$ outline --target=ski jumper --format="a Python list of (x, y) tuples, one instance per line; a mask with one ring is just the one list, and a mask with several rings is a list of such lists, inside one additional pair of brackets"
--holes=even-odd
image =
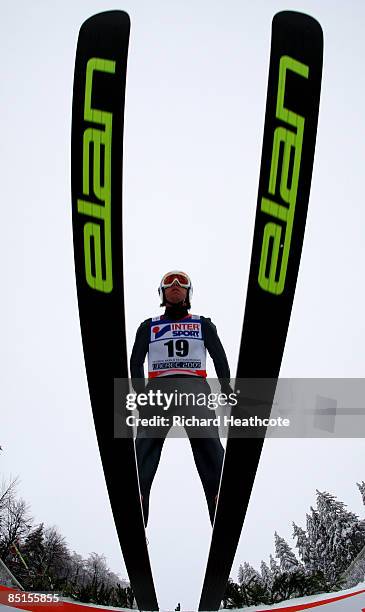
[[(212, 358), (223, 392), (230, 379), (230, 370), (224, 349), (218, 336), (216, 328), (209, 318), (189, 314), (185, 307), (167, 306), (163, 316), (145, 320), (138, 328), (130, 362), (132, 383), (136, 392), (145, 392), (151, 389), (157, 390), (163, 381), (163, 389), (172, 391), (181, 390), (208, 395), (211, 390), (206, 380), (206, 349)], [(199, 434), (199, 428), (187, 432), (192, 450), (194, 459), (205, 493), (210, 519), (213, 523), (224, 453), (217, 427), (212, 426), (204, 429), (204, 434)], [(154, 437), (152, 428), (137, 427), (136, 449), (144, 519), (146, 526), (148, 521), (150, 491), (159, 462), (165, 438), (170, 428), (158, 431), (158, 437)], [(212, 411), (205, 406), (199, 406), (199, 415), (203, 418), (212, 418)], [(139, 410), (140, 417), (145, 418), (154, 414), (152, 406), (147, 406)], [(146, 388), (144, 378), (144, 361), (148, 353), (149, 381)], [(169, 410), (170, 415), (181, 412), (181, 407), (172, 406)]]

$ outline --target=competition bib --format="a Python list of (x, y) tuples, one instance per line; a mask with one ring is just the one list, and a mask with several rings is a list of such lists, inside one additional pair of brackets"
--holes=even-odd
[(185, 374), (206, 377), (206, 351), (202, 334), (202, 326), (200, 317), (196, 315), (188, 315), (184, 319), (177, 321), (172, 321), (158, 317), (152, 318), (150, 329), (150, 339), (148, 355), (148, 362), (149, 378), (178, 374)]

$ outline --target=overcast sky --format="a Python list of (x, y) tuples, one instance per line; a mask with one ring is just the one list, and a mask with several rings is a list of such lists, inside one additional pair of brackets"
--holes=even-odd
[[(35, 520), (57, 525), (72, 549), (85, 556), (92, 551), (105, 554), (111, 569), (125, 575), (100, 464), (91, 413), (82, 352), (73, 264), (70, 183), (70, 130), (74, 60), (79, 27), (88, 16), (114, 7), (128, 11), (132, 21), (126, 95), (124, 182), (126, 315), (129, 352), (140, 320), (160, 314), (157, 287), (162, 273), (180, 267), (191, 275), (194, 285), (193, 312), (211, 317), (216, 324), (234, 374), (236, 368), (248, 276), (262, 144), (272, 18), (277, 11), (292, 8), (315, 16), (323, 26), (325, 43), (323, 81), (316, 154), (303, 255), (281, 373), (285, 377), (364, 377), (364, 189), (365, 129), (364, 44), (365, 4), (360, 0), (333, 5), (333, 0), (291, 2), (289, 6), (273, 0), (225, 0), (126, 1), (119, 5), (100, 0), (72, 2), (4, 1), (1, 22), (1, 98), (2, 238), (0, 242), (3, 288), (0, 305), (2, 386), (1, 473), (21, 476), (20, 494), (30, 503)], [(315, 489), (331, 491), (362, 516), (364, 511), (355, 483), (365, 478), (363, 440), (276, 440), (266, 442), (232, 574), (236, 580), (239, 562), (248, 561), (256, 566), (272, 552), (274, 530), (291, 542), (292, 520), (305, 527), (305, 514), (315, 502)], [(197, 607), (212, 532), (203, 493), (187, 440), (167, 440), (152, 492), (148, 539), (160, 607), (170, 610), (180, 600), (183, 610)]]

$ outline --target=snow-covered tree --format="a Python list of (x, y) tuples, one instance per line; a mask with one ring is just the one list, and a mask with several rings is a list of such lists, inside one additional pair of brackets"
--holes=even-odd
[(270, 553), (270, 570), (274, 580), (279, 574), (280, 576), (280, 569), (278, 564), (272, 555)]
[(271, 590), (272, 585), (273, 581), (273, 573), (272, 571), (264, 561), (262, 561), (261, 564), (261, 574), (262, 580), (265, 586), (268, 590)]
[(103, 582), (107, 581), (108, 574), (108, 570), (105, 556), (92, 552), (86, 561), (85, 565), (89, 580), (89, 581), (95, 588)]
[(307, 551), (309, 560), (306, 565), (322, 572), (330, 586), (334, 585), (337, 579), (356, 556), (365, 543), (364, 521), (360, 521), (354, 513), (348, 511), (345, 504), (339, 501), (332, 495), (326, 492), (317, 491), (317, 510), (311, 508), (311, 514), (307, 516), (307, 526), (308, 546)]
[(224, 609), (238, 608), (242, 608), (244, 606), (248, 606), (250, 602), (247, 596), (245, 591), (242, 587), (235, 583), (229, 578), (226, 588), (222, 603)]
[(321, 523), (318, 511), (312, 507), (310, 507), (310, 513), (306, 515), (307, 536), (308, 536), (307, 564), (306, 565), (307, 569), (311, 571), (316, 569), (322, 571), (323, 569), (323, 564), (321, 560), (323, 556), (323, 551), (326, 541), (326, 532), (322, 523)]
[(71, 585), (80, 585), (84, 583), (85, 579), (85, 574), (86, 572), (84, 566), (84, 562), (83, 557), (74, 551), (73, 551), (70, 557), (68, 565), (69, 572), (68, 579)]
[(279, 560), (280, 564), (280, 570), (283, 572), (292, 572), (297, 570), (300, 564), (294, 553), (287, 542), (275, 532), (275, 552), (276, 556)]
[(0, 486), (0, 527), (1, 523), (2, 514), (7, 512), (9, 499), (15, 499), (16, 490), (18, 483), (18, 478), (10, 478), (7, 483), (4, 479)]
[(342, 502), (337, 501), (335, 497), (327, 493), (323, 493), (317, 492), (317, 506), (319, 510), (326, 518), (327, 533), (329, 534), (333, 551), (339, 568), (344, 569), (357, 555), (365, 543), (365, 534), (363, 522), (359, 520), (359, 517), (346, 509), (346, 505)]
[(26, 559), (28, 565), (36, 570), (42, 566), (44, 558), (44, 525), (45, 524), (41, 523), (30, 531), (24, 542), (22, 549), (22, 553)]
[(365, 483), (363, 480), (361, 483), (357, 483), (357, 485), (361, 494), (364, 506), (365, 504)]
[(6, 560), (11, 550), (13, 543), (23, 539), (28, 533), (31, 526), (31, 518), (29, 515), (29, 507), (23, 499), (17, 499), (11, 490), (9, 495), (5, 495), (5, 501), (1, 511), (0, 538), (0, 557), (5, 560)]
[(241, 584), (242, 584), (244, 577), (243, 568), (242, 564), (239, 565), (238, 574), (238, 583)]
[(48, 527), (44, 533), (44, 540), (45, 562), (44, 574), (52, 588), (69, 574), (69, 566), (71, 558), (65, 539), (58, 531), (55, 527)]
[(307, 535), (304, 529), (298, 526), (293, 522), (293, 537), (297, 539), (296, 547), (298, 551), (299, 556), (303, 563), (305, 567), (309, 567), (311, 559), (310, 548), (310, 543)]
[(258, 571), (253, 568), (249, 563), (245, 562), (242, 567), (242, 571), (241, 576), (242, 579), (240, 583), (246, 586), (248, 585), (252, 585), (254, 583), (261, 583), (262, 581), (261, 577)]

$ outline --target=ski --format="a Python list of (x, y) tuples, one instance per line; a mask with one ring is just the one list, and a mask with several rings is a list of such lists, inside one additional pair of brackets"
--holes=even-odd
[[(270, 414), (284, 349), (296, 285), (305, 227), (313, 166), (319, 107), (323, 53), (323, 34), (318, 21), (304, 14), (284, 10), (273, 17), (270, 64), (262, 155), (250, 272), (238, 363), (235, 392), (241, 392), (239, 405), (231, 410), (233, 416), (247, 415), (250, 403), (244, 399), (245, 384), (242, 379), (266, 379), (257, 382), (264, 407), (262, 417)], [(261, 431), (261, 436), (240, 439), (238, 429), (230, 426), (227, 442), (210, 549), (199, 607), (200, 611), (218, 610), (226, 588), (246, 513), (262, 449), (265, 431)]]
[(87, 20), (80, 29), (76, 55), (73, 96), (71, 145), (72, 203), (74, 254), (80, 322), (89, 391), (100, 454), (119, 541), (133, 592), (140, 610), (158, 610), (158, 606), (149, 559), (143, 519), (133, 437), (114, 438), (114, 378), (128, 379), (128, 369), (125, 328), (123, 272), (122, 205), (122, 176), (124, 105), (130, 21), (128, 15), (121, 11), (108, 11), (96, 15)]

